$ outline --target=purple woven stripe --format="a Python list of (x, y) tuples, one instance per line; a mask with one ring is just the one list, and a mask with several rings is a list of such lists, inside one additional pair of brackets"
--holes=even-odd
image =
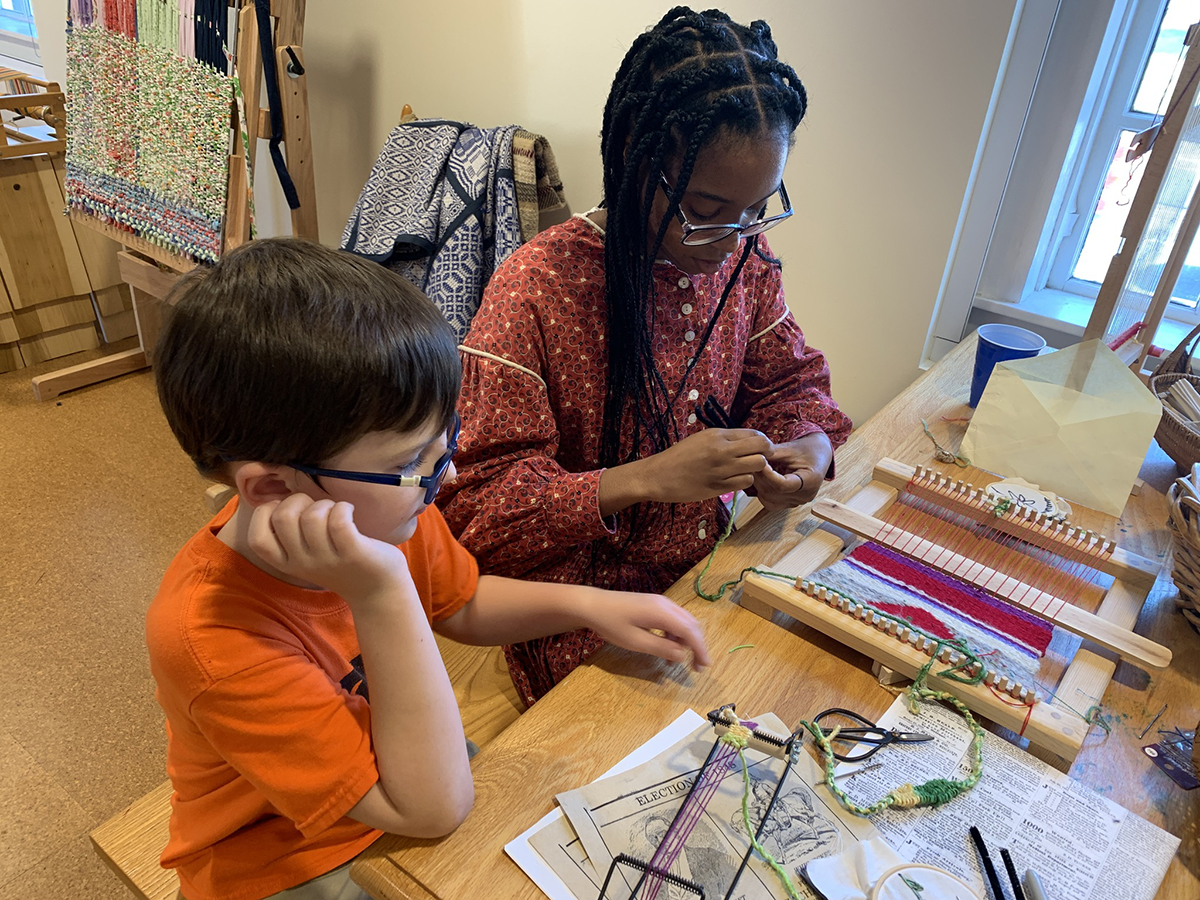
[[(928, 566), (920, 566), (923, 575), (964, 594), (968, 595), (994, 608), (1003, 610), (1006, 614), (1018, 618), (1039, 629), (1049, 629), (1048, 625), (1040, 618), (1015, 605), (996, 598), (975, 586)], [(887, 557), (898, 565), (908, 569), (915, 569), (920, 565), (909, 558), (881, 544), (869, 542), (873, 551)]]

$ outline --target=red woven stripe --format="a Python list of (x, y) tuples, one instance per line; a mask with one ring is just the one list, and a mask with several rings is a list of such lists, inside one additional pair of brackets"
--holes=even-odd
[(914, 626), (931, 635), (944, 640), (950, 640), (955, 638), (956, 634), (934, 615), (924, 608), (917, 606), (908, 606), (886, 602), (874, 601), (870, 604), (875, 608), (909, 622)]
[(931, 572), (911, 561), (890, 553), (882, 552), (871, 543), (863, 543), (850, 554), (852, 559), (954, 611), (959, 615), (999, 635), (1015, 641), (1037, 652), (1039, 656), (1044, 655), (1053, 634), (1053, 627), (983, 593), (957, 587), (946, 576)]

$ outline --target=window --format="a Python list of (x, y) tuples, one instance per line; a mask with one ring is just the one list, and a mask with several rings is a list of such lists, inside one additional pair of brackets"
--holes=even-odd
[[(1183, 40), (1189, 26), (1200, 20), (1200, 0), (1171, 0), (1166, 4), (1147, 2), (1138, 4), (1105, 103), (1101, 106), (1090, 150), (1079, 158), (1082, 172), (1077, 191), (1064, 214), (1064, 226), (1046, 280), (1046, 286), (1095, 299), (1112, 256), (1117, 252), (1125, 218), (1150, 154), (1126, 163), (1126, 153), (1134, 136), (1158, 122), (1166, 111), (1186, 50)], [(1190, 258), (1176, 289), (1183, 293), (1172, 300), (1182, 308), (1193, 310), (1200, 295), (1200, 268)]]
[[(984, 321), (1014, 321), (1038, 329), (1054, 346), (1066, 346), (1082, 335), (1149, 156), (1126, 164), (1124, 154), (1131, 140), (1163, 117), (1186, 50), (1182, 42), (1189, 27), (1200, 20), (1200, 0), (1058, 0), (1053, 4), (1018, 4), (972, 175), (925, 350), (925, 361), (934, 361)], [(1200, 243), (1188, 257), (1155, 344), (1174, 346), (1194, 321), (1200, 321)], [(1177, 227), (1191, 190), (1185, 190), (1173, 225)]]
[(0, 66), (7, 65), (24, 70), (31, 66), (40, 70), (41, 62), (37, 39), (37, 33), (30, 0), (0, 0)]

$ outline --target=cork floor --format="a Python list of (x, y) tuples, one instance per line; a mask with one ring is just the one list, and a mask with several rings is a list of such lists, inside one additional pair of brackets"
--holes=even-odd
[(180, 545), (206, 520), (202, 480), (175, 443), (159, 409), (150, 372), (126, 376), (40, 403), (33, 400), (29, 377), (101, 355), (98, 350), (0, 376), (0, 542), (0, 691), (0, 898), (126, 898), (131, 895), (92, 851), (87, 832), (165, 779), (165, 736), (144, 646), (144, 614), (161, 574)]
[[(29, 377), (102, 355), (97, 350), (0, 376), (0, 674), (0, 900), (79, 898), (124, 900), (132, 895), (95, 854), (88, 839), (89, 831), (165, 780), (165, 736), (144, 646), (143, 615), (166, 566), (183, 542), (208, 519), (202, 496), (206, 486), (175, 442), (158, 407), (151, 372), (129, 375), (38, 403), (32, 398)], [(467, 734), (482, 744), (516, 716), (516, 699), (496, 651), (454, 647), (445, 658), (465, 714), (478, 722)]]

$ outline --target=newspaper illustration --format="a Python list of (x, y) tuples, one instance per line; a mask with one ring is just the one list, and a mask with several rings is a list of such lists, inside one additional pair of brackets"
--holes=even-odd
[(598, 873), (589, 860), (581, 842), (565, 817), (559, 817), (532, 835), (529, 840), (532, 847), (559, 877), (577, 900), (594, 900), (599, 897), (605, 873)]
[[(1037, 871), (1049, 896), (1059, 900), (1153, 900), (1180, 840), (990, 732), (985, 732), (983, 777), (975, 788), (942, 808), (889, 809), (871, 818), (882, 837), (902, 858), (915, 863), (929, 863), (953, 872), (984, 896), (984, 878), (969, 842), (968, 826), (978, 825), (989, 845), (1008, 848), (1019, 870), (1029, 866)], [(883, 765), (847, 781), (845, 791), (858, 802), (871, 802), (897, 784), (941, 777), (964, 778), (969, 770), (968, 748), (971, 737), (959, 714), (937, 703), (921, 703), (919, 715), (910, 713), (902, 697), (879, 720), (880, 726), (934, 734), (934, 752), (903, 755), (881, 752), (871, 759)]]
[[(614, 857), (622, 852), (646, 862), (653, 858), (712, 747), (716, 735), (707, 724), (653, 760), (623, 774), (557, 796), (560, 803), (601, 885)], [(723, 897), (737, 878), (735, 897), (756, 900), (787, 897), (780, 879), (756, 853), (738, 876), (749, 844), (742, 809), (745, 778), (737, 756), (727, 763), (714, 792), (683, 842), (670, 871), (702, 886), (707, 897)], [(780, 790), (759, 842), (789, 874), (803, 897), (814, 896), (799, 878), (801, 865), (875, 834), (869, 822), (846, 814), (825, 789), (815, 789), (823, 774), (808, 753), (803, 752)], [(751, 788), (748, 804), (751, 826), (757, 830), (784, 768), (784, 762), (750, 749), (745, 752)], [(637, 882), (637, 871), (619, 867), (616, 884), (610, 884), (608, 900), (627, 899)], [(775, 716), (767, 714), (753, 720), (784, 736), (791, 730)], [(658, 895), (673, 900), (695, 900), (686, 890), (672, 885)], [(562, 862), (572, 854), (569, 842), (560, 842), (548, 851)], [(579, 895), (587, 900), (599, 895), (595, 893)], [(557, 873), (560, 867), (546, 859)]]

